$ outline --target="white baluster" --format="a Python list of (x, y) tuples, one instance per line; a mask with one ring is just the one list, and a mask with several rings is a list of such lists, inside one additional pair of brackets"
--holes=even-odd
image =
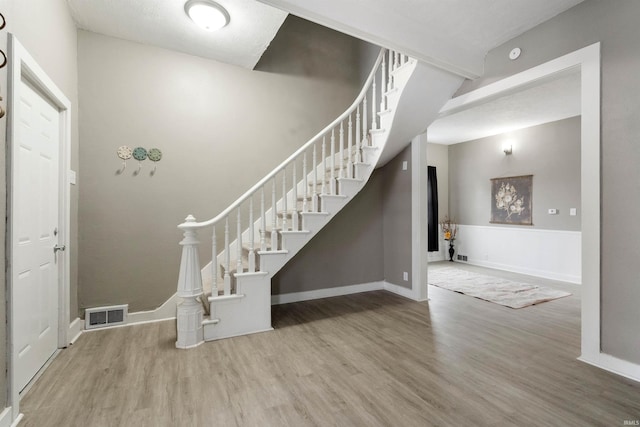
[(180, 244), (182, 248), (182, 252), (177, 290), (177, 296), (183, 300), (177, 306), (177, 336), (176, 347), (184, 349), (194, 347), (204, 342), (202, 325), (203, 315), (203, 306), (197, 299), (203, 294), (202, 277), (199, 262), (197, 232), (192, 226), (196, 219), (190, 214), (184, 223), (178, 227), (184, 231), (184, 237)]
[(276, 179), (275, 175), (273, 179), (272, 192), (272, 220), (271, 243), (271, 250), (274, 251), (278, 249), (277, 243), (278, 239), (277, 232), (277, 222), (276, 187)]
[(249, 200), (249, 235), (250, 239), (249, 244), (249, 261), (248, 259), (249, 264), (248, 271), (253, 274), (256, 270), (256, 265), (254, 245), (255, 245), (254, 229), (253, 210), (253, 194)]
[(214, 223), (212, 234), (212, 259), (211, 264), (212, 284), (211, 288), (212, 296), (218, 296), (218, 272), (217, 249), (216, 226)]
[(352, 134), (353, 130), (352, 121), (352, 114), (349, 114), (348, 129), (348, 153), (347, 174), (347, 178), (353, 178), (353, 152), (352, 154), (353, 148), (353, 141)]
[(394, 57), (395, 65), (395, 69), (399, 68), (400, 64), (400, 53), (396, 51), (395, 54), (395, 59)]
[(282, 185), (282, 209), (283, 213), (282, 220), (282, 230), (284, 231), (288, 231), (287, 216), (287, 202), (286, 179), (286, 166), (284, 170), (283, 168)]
[(237, 238), (236, 242), (237, 246), (236, 250), (237, 254), (236, 270), (236, 274), (243, 273), (242, 256), (243, 247), (242, 246), (242, 238), (241, 221), (241, 217), (240, 208), (238, 208), (237, 213)]
[(299, 221), (297, 207), (298, 206), (297, 187), (296, 161), (294, 159), (292, 170), (292, 211), (292, 231), (299, 231)]
[(317, 184), (318, 186), (317, 179), (317, 170), (318, 166), (317, 157), (317, 148), (315, 143), (313, 146), (313, 157), (312, 161), (313, 175), (313, 186), (312, 205), (312, 209), (314, 213), (319, 211), (318, 201)]
[(371, 108), (372, 112), (371, 125), (371, 129), (376, 131), (377, 127), (377, 114), (376, 107), (377, 109), (376, 100), (376, 78), (375, 73), (373, 77), (372, 90), (372, 97)]
[(388, 54), (388, 61), (389, 65), (388, 70), (388, 82), (387, 86), (389, 90), (393, 89), (393, 62), (392, 64), (393, 58), (393, 51), (389, 49)]
[(386, 110), (386, 104), (385, 100), (386, 100), (385, 94), (387, 90), (386, 85), (386, 66), (385, 55), (383, 55), (381, 69), (381, 84), (380, 99), (381, 97), (380, 104), (380, 112), (382, 112)]
[(366, 94), (363, 101), (363, 113), (362, 130), (363, 134), (362, 135), (362, 145), (369, 145), (367, 140), (368, 132), (367, 128), (368, 124), (367, 115), (367, 99)]
[(261, 219), (260, 242), (260, 251), (266, 251), (266, 223), (265, 200), (265, 190), (264, 185), (261, 189), (261, 202), (260, 211)]
[(229, 225), (228, 215), (225, 219), (225, 262), (224, 285), (224, 295), (231, 295), (231, 288), (230, 265), (230, 258)]
[(344, 178), (344, 126), (343, 121), (340, 122), (339, 141), (339, 168), (340, 166), (339, 174), (339, 178)]
[(307, 213), (308, 209), (308, 205), (307, 201), (308, 197), (308, 184), (307, 161), (307, 152), (305, 151), (303, 155), (303, 200), (302, 211)]
[(327, 168), (326, 159), (326, 136), (323, 136), (322, 149), (322, 172), (321, 170), (322, 176), (321, 175), (322, 182), (321, 191), (321, 195), (323, 195), (327, 194), (326, 191), (326, 172)]
[[(355, 163), (360, 163), (361, 159), (360, 155), (362, 146), (362, 140), (360, 137), (361, 133), (360, 132), (361, 123), (360, 118), (361, 120), (360, 113), (360, 105), (357, 106), (356, 115), (356, 130), (355, 134), (356, 140), (356, 154)], [(357, 175), (356, 178), (358, 178)]]
[(335, 127), (331, 132), (331, 148), (330, 152), (331, 152), (330, 175), (330, 194), (334, 195), (336, 194), (335, 177)]

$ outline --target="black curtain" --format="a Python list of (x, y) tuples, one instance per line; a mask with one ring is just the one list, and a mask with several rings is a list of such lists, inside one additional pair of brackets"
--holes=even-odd
[(436, 167), (432, 166), (428, 166), (427, 200), (428, 222), (428, 251), (431, 252), (438, 251), (439, 249), (438, 216), (438, 203), (437, 184)]

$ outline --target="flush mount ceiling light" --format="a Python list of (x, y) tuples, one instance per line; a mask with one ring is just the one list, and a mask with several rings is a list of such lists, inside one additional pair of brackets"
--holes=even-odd
[(185, 12), (195, 24), (208, 31), (214, 31), (222, 28), (228, 24), (230, 20), (228, 12), (221, 6), (213, 1), (203, 0), (189, 0), (185, 5)]

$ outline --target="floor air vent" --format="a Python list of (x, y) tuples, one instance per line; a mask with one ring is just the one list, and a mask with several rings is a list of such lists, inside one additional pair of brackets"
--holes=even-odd
[(126, 323), (126, 321), (128, 310), (128, 305), (120, 305), (116, 306), (100, 307), (85, 309), (85, 329), (92, 329), (110, 326), (121, 325)]

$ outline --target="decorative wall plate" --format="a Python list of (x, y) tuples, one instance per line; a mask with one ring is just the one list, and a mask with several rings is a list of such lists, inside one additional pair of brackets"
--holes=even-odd
[(156, 162), (160, 161), (162, 157), (162, 153), (160, 149), (156, 148), (151, 148), (148, 152), (148, 157), (150, 161)]
[(117, 150), (117, 154), (119, 158), (123, 160), (127, 160), (131, 158), (132, 156), (132, 149), (125, 145), (120, 147)]
[(147, 151), (145, 148), (141, 147), (136, 147), (133, 151), (133, 156), (135, 160), (141, 161), (145, 160), (147, 157)]

